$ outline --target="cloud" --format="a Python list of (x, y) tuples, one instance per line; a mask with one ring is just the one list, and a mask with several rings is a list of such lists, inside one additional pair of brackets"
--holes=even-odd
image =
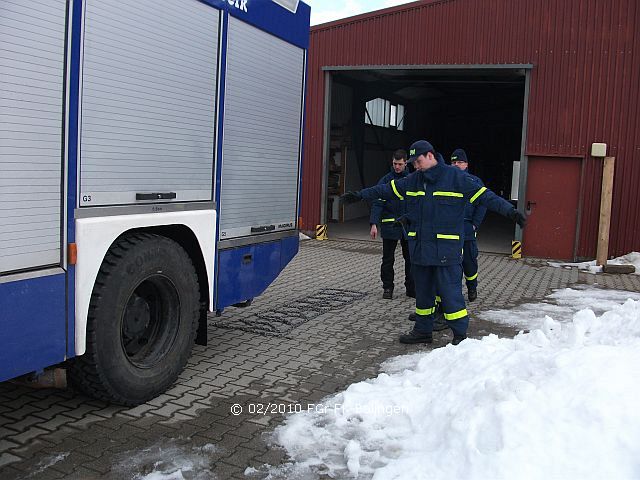
[(354, 0), (340, 1), (315, 0), (307, 2), (311, 5), (311, 24), (315, 25), (332, 21), (360, 14), (371, 10), (370, 4), (375, 2), (369, 2)]
[[(411, 3), (406, 0), (384, 0), (380, 8), (386, 8), (395, 6), (408, 3)], [(409, 0), (412, 1), (414, 0)]]
[(399, 5), (409, 3), (407, 0), (305, 0), (311, 7), (311, 25), (316, 25), (372, 11)]

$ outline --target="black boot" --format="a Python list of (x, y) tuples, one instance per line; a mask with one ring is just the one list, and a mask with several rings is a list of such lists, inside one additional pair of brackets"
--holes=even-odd
[(393, 289), (384, 289), (382, 298), (385, 299), (393, 299)]
[(457, 345), (467, 338), (466, 335), (458, 336), (454, 335), (452, 342), (451, 341), (452, 345)]
[(400, 343), (406, 344), (410, 344), (427, 343), (429, 344), (433, 342), (433, 338), (431, 333), (425, 333), (417, 332), (413, 328), (408, 334), (400, 335), (399, 339)]
[(469, 288), (468, 291), (468, 298), (469, 302), (472, 302), (477, 299), (477, 289), (475, 288)]
[(409, 289), (407, 289), (406, 292), (406, 296), (411, 298), (415, 298), (416, 297), (415, 290)]

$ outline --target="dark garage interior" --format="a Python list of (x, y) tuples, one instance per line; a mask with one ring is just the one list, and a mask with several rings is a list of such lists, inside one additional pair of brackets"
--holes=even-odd
[[(436, 68), (342, 69), (331, 72), (330, 125), (327, 141), (327, 217), (331, 237), (338, 238), (368, 239), (369, 207), (364, 203), (342, 207), (337, 204), (336, 197), (343, 192), (373, 185), (389, 170), (393, 152), (399, 148), (407, 149), (413, 141), (423, 138), (429, 140), (447, 161), (454, 148), (464, 148), (469, 158), (469, 171), (481, 178), (487, 187), (508, 200), (517, 200), (517, 179), (513, 182), (514, 162), (520, 162), (522, 151), (523, 112), (526, 92), (526, 69), (482, 68)], [(479, 232), (479, 249), (486, 252), (509, 253), (515, 229), (511, 222), (489, 212)]]

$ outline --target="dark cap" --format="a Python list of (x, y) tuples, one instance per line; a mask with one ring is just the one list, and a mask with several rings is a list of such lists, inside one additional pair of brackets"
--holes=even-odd
[(459, 148), (455, 150), (454, 150), (452, 154), (451, 155), (451, 162), (458, 161), (468, 162), (467, 156), (465, 151), (463, 149)]
[(435, 149), (428, 141), (424, 140), (415, 141), (411, 146), (409, 150), (409, 157), (408, 162), (412, 162), (419, 156), (423, 154), (430, 152), (435, 153)]

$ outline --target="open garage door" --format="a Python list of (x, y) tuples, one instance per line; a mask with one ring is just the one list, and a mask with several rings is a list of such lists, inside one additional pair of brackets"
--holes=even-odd
[[(373, 185), (390, 170), (392, 153), (399, 148), (407, 149), (412, 142), (420, 138), (428, 139), (447, 160), (454, 149), (464, 148), (469, 158), (469, 171), (482, 179), (486, 186), (505, 199), (517, 201), (518, 167), (523, 154), (523, 125), (526, 100), (526, 77), (529, 65), (506, 66), (446, 66), (357, 68), (353, 67), (326, 68), (331, 72), (329, 128), (325, 133), (327, 178), (326, 215), (331, 237), (338, 238), (368, 239), (369, 225), (369, 207), (363, 203), (341, 207), (334, 199), (345, 191), (359, 189)], [(509, 254), (515, 231), (512, 222), (489, 212), (479, 231), (478, 239), (480, 251)]]

